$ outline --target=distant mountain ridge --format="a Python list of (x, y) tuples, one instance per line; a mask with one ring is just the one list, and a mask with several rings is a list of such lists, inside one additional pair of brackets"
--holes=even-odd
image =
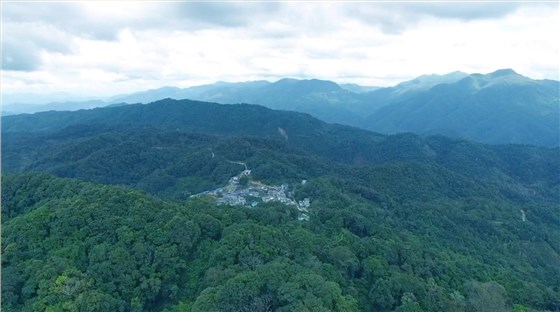
[(54, 111), (71, 111), (83, 109), (89, 109), (98, 107), (102, 107), (108, 105), (107, 103), (101, 100), (90, 100), (86, 101), (74, 101), (56, 102), (45, 104), (28, 104), (18, 103), (6, 105), (3, 105), (2, 110), (2, 115), (8, 115), (30, 113), (53, 110)]
[(440, 134), (465, 138), (490, 144), (517, 143), (550, 146), (558, 146), (560, 139), (560, 101), (559, 97), (560, 82), (550, 80), (533, 80), (518, 74), (510, 69), (496, 71), (486, 75), (472, 74), (454, 83), (436, 85), (427, 91), (412, 97), (396, 100), (391, 104), (381, 108), (369, 116), (363, 128), (385, 133), (412, 132), (422, 134)]
[(223, 104), (231, 104), (244, 103), (261, 105), (275, 109), (289, 110), (308, 113), (325, 121), (352, 125), (356, 124), (356, 120), (361, 120), (360, 114), (367, 106), (363, 93), (354, 93), (345, 89), (331, 81), (315, 79), (301, 80), (289, 78), (285, 78), (275, 82), (259, 81), (235, 83), (220, 82), (215, 84), (192, 87), (183, 89), (173, 88), (162, 88), (133, 94), (122, 97), (113, 98), (114, 101), (132, 103), (142, 103), (146, 104), (163, 98), (186, 99), (215, 102)]
[[(382, 133), (410, 132), (427, 135), (436, 134), (463, 138), (491, 144), (529, 144), (543, 146), (558, 146), (560, 142), (560, 82), (551, 80), (536, 80), (520, 75), (511, 69), (503, 69), (487, 74), (470, 74), (455, 72), (444, 75), (424, 75), (388, 88), (381, 88), (366, 92), (352, 92), (330, 81), (283, 79), (275, 83), (257, 82), (234, 84), (220, 84), (184, 89), (175, 98), (186, 98), (223, 103), (253, 103), (276, 109), (290, 110), (308, 113), (325, 121), (350, 125)], [(119, 98), (123, 102), (131, 102), (129, 98)]]
[[(511, 143), (547, 146), (558, 146), (560, 141), (560, 99), (560, 82), (551, 80), (534, 80), (523, 76), (510, 69), (503, 69), (487, 74), (468, 74), (461, 72), (454, 72), (444, 75), (424, 75), (389, 88), (376, 88), (353, 85), (340, 85), (331, 81), (315, 79), (303, 80), (287, 78), (274, 82), (256, 81), (233, 83), (224, 82), (187, 88), (167, 87), (109, 98), (106, 103), (99, 103), (98, 107), (112, 103), (141, 103), (145, 104), (166, 98), (187, 99), (225, 104), (247, 103), (261, 105), (269, 108), (307, 113), (327, 122), (343, 124), (383, 133), (413, 132), (419, 134), (438, 134), (463, 138), (491, 144), (506, 144)], [(91, 108), (76, 103), (81, 108)], [(12, 113), (18, 113), (7, 108)]]

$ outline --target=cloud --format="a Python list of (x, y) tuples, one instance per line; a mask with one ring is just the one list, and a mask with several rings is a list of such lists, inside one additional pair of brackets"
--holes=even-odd
[(471, 2), (467, 3), (458, 1), (444, 2), (395, 2), (357, 3), (341, 6), (346, 15), (353, 17), (365, 23), (379, 27), (384, 33), (391, 34), (398, 34), (409, 28), (417, 25), (423, 20), (432, 18), (465, 21), (469, 21), (501, 18), (513, 13), (521, 7), (548, 6), (553, 7), (554, 3), (508, 2)]
[(31, 2), (18, 3), (10, 2), (4, 4), (3, 20), (7, 23), (25, 23), (30, 22), (47, 24), (64, 31), (85, 38), (103, 40), (115, 40), (119, 32), (126, 28), (138, 30), (158, 29), (175, 30), (197, 30), (211, 28), (216, 26), (231, 27), (251, 25), (259, 21), (262, 16), (272, 16), (281, 6), (277, 3), (261, 3), (169, 2), (158, 3), (148, 2), (120, 2), (87, 2), (79, 3), (57, 2), (53, 3)]
[[(29, 2), (8, 2), (3, 4), (3, 8), (2, 17), (4, 22), (47, 22), (51, 24), (58, 22), (63, 24), (73, 20), (73, 19), (83, 17), (81, 16), (76, 16), (81, 10), (80, 5), (71, 3), (51, 3)], [(67, 17), (64, 19), (60, 19), (63, 17)]]
[(80, 3), (58, 2), (53, 3), (37, 2), (9, 2), (3, 5), (3, 16), (4, 25), (25, 25), (31, 23), (38, 25), (47, 25), (62, 32), (78, 37), (99, 40), (115, 40), (118, 33), (121, 29), (131, 26), (135, 27), (144, 24), (148, 21), (157, 19), (159, 17), (150, 17), (150, 10), (157, 16), (157, 10), (151, 10), (153, 4), (140, 5), (133, 3)]
[(489, 72), (499, 67), (511, 67), (530, 76), (540, 72), (549, 74), (557, 62), (559, 43), (548, 38), (558, 26), (557, 9), (549, 10), (550, 4), (510, 3), (416, 3), (273, 2), (92, 2), (22, 3), (8, 2), (3, 5), (3, 90), (47, 89), (68, 90), (79, 93), (94, 92), (107, 94), (128, 92), (167, 85), (185, 86), (218, 81), (275, 80), (283, 77), (318, 78), (377, 85), (393, 84), (421, 74), (437, 73), (442, 74), (456, 70)]
[(108, 41), (118, 41), (123, 30), (146, 31), (194, 31), (219, 27), (227, 28), (249, 26), (259, 21), (264, 16), (273, 15), (280, 5), (276, 3), (220, 3), (182, 2), (166, 3), (98, 2), (72, 3), (64, 2), (52, 3), (30, 2), (21, 3), (9, 2), (3, 5), (3, 70), (21, 70), (26, 71), (39, 69), (42, 63), (41, 52), (55, 52), (69, 55), (74, 52), (75, 40), (86, 39)]
[(459, 2), (455, 3), (451, 2), (442, 3), (439, 2), (435, 3), (412, 3), (405, 6), (401, 4), (399, 9), (409, 14), (418, 14), (449, 19), (470, 20), (474, 20), (494, 18), (499, 18), (507, 15), (515, 11), (523, 4), (518, 2), (470, 2), (472, 3)]
[(172, 12), (171, 16), (182, 23), (183, 27), (194, 28), (204, 28), (208, 26), (239, 27), (254, 24), (261, 21), (263, 17), (272, 16), (277, 13), (281, 6), (280, 3), (242, 3), (224, 2), (220, 3), (214, 2), (184, 2), (180, 3), (173, 3), (167, 7), (167, 12)]
[(41, 54), (46, 51), (50, 52), (65, 53), (71, 52), (73, 48), (72, 39), (65, 33), (59, 30), (51, 25), (33, 22), (17, 23), (8, 23), (3, 24), (2, 61), (2, 69), (9, 70), (31, 71), (40, 68), (42, 58)]
[(2, 70), (25, 71), (33, 71), (38, 69), (40, 64), (40, 58), (37, 52), (34, 52), (35, 46), (31, 44), (23, 42), (4, 42), (2, 48)]

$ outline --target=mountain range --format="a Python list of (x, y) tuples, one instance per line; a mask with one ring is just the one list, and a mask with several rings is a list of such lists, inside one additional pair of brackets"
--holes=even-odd
[[(276, 82), (258, 81), (235, 83), (220, 82), (213, 84), (187, 88), (168, 87), (125, 95), (112, 97), (105, 102), (73, 103), (66, 105), (57, 104), (49, 108), (56, 110), (73, 105), (75, 109), (89, 108), (93, 105), (101, 106), (110, 104), (133, 103), (148, 103), (166, 98), (199, 100), (225, 104), (246, 103), (262, 105), (270, 108), (308, 113), (324, 121), (353, 126), (386, 134), (408, 132), (424, 135), (439, 134), (493, 144), (529, 144), (543, 146), (558, 146), (560, 139), (560, 82), (552, 80), (534, 80), (518, 74), (509, 68), (484, 75), (455, 72), (445, 75), (427, 75), (386, 88), (370, 88), (354, 85), (339, 85), (331, 81), (313, 79), (309, 80), (283, 79)], [(6, 111), (17, 110), (16, 106), (5, 107)], [(19, 105), (20, 109), (29, 106)]]
[(488, 143), (520, 143), (547, 146), (557, 146), (560, 141), (560, 113), (559, 82), (550, 80), (536, 81), (517, 74), (511, 70), (501, 70), (487, 75), (470, 75), (454, 83), (436, 85), (427, 92), (420, 93), (413, 97), (399, 99), (393, 104), (382, 107), (367, 118), (365, 128), (385, 133), (393, 133), (407, 131), (422, 134), (434, 133), (465, 138)]

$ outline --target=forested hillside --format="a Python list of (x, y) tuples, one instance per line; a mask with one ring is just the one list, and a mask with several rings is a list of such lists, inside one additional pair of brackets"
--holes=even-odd
[[(167, 100), (147, 105), (133, 105), (74, 112), (58, 112), (2, 117), (2, 308), (11, 311), (435, 311), (555, 311), (560, 309), (560, 207), (560, 150), (518, 145), (493, 146), (437, 136), (424, 138), (409, 134), (387, 136), (349, 127), (327, 124), (304, 114), (272, 110), (252, 105), (220, 105), (200, 102)], [(252, 183), (286, 184), (296, 200), (310, 198), (309, 220), (300, 220), (295, 207), (268, 201), (255, 206), (218, 206), (212, 196), (190, 196), (223, 186), (243, 169), (240, 163), (247, 165)]]
[(372, 113), (363, 127), (367, 129), (384, 133), (411, 132), (422, 134), (439, 134), (464, 138), (492, 144), (517, 143), (545, 146), (556, 146), (560, 144), (559, 122), (560, 108), (560, 82), (551, 80), (533, 80), (518, 74), (511, 70), (500, 70), (486, 75), (472, 74), (454, 83), (440, 84), (426, 91), (407, 97), (398, 97), (390, 104)]
[[(179, 100), (187, 99), (228, 104), (248, 103), (262, 105), (269, 108), (307, 113), (324, 121), (348, 125), (387, 134), (411, 132), (422, 135), (442, 135), (492, 144), (526, 144), (550, 147), (559, 147), (560, 83), (554, 80), (535, 80), (518, 74), (510, 69), (504, 69), (486, 74), (470, 74), (455, 72), (444, 75), (424, 75), (391, 87), (379, 88), (339, 85), (332, 81), (313, 79), (306, 80), (282, 79), (275, 82), (257, 81), (234, 83), (221, 82), (188, 88), (166, 87), (113, 97), (101, 101), (54, 103), (43, 105), (6, 105), (4, 114), (54, 110), (75, 110), (82, 108), (113, 106), (141, 103), (145, 104), (168, 98)], [(43, 126), (49, 127), (48, 118), (42, 115), (39, 123), (32, 126), (35, 131)], [(19, 123), (4, 129), (11, 131), (19, 129)], [(61, 115), (57, 115), (62, 127), (70, 121), (60, 121)], [(95, 119), (95, 114), (88, 113), (83, 116)], [(162, 122), (170, 126), (168, 115)], [(39, 120), (31, 118), (27, 121), (35, 123)], [(17, 119), (24, 125), (26, 119)]]
[(163, 88), (115, 98), (115, 101), (131, 103), (147, 103), (168, 97), (176, 99), (188, 99), (217, 102), (222, 104), (243, 103), (259, 104), (271, 108), (309, 113), (322, 120), (354, 126), (387, 134), (409, 132), (425, 135), (436, 134), (464, 138), (486, 143), (498, 144), (514, 143), (556, 147), (560, 144), (559, 124), (560, 106), (560, 82), (552, 80), (535, 80), (521, 75), (510, 69), (504, 69), (486, 74), (470, 74), (455, 72), (444, 75), (424, 75), (391, 87), (379, 88), (366, 92), (351, 92), (331, 81), (283, 79), (273, 83), (262, 81), (239, 83), (221, 83), (184, 89), (172, 88)]

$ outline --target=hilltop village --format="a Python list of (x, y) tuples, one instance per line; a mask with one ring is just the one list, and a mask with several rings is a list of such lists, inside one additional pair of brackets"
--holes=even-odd
[[(209, 196), (215, 198), (218, 205), (227, 205), (236, 206), (255, 207), (262, 203), (275, 202), (279, 202), (286, 205), (295, 206), (300, 213), (297, 220), (304, 221), (309, 220), (308, 209), (310, 205), (310, 199), (306, 198), (301, 201), (295, 201), (293, 191), (288, 190), (289, 184), (283, 184), (278, 186), (272, 185), (266, 185), (261, 182), (250, 180), (251, 170), (246, 169), (238, 175), (230, 178), (226, 186), (196, 194), (190, 196), (190, 198), (194, 198), (202, 196)], [(306, 180), (302, 180), (302, 184), (306, 184)]]

